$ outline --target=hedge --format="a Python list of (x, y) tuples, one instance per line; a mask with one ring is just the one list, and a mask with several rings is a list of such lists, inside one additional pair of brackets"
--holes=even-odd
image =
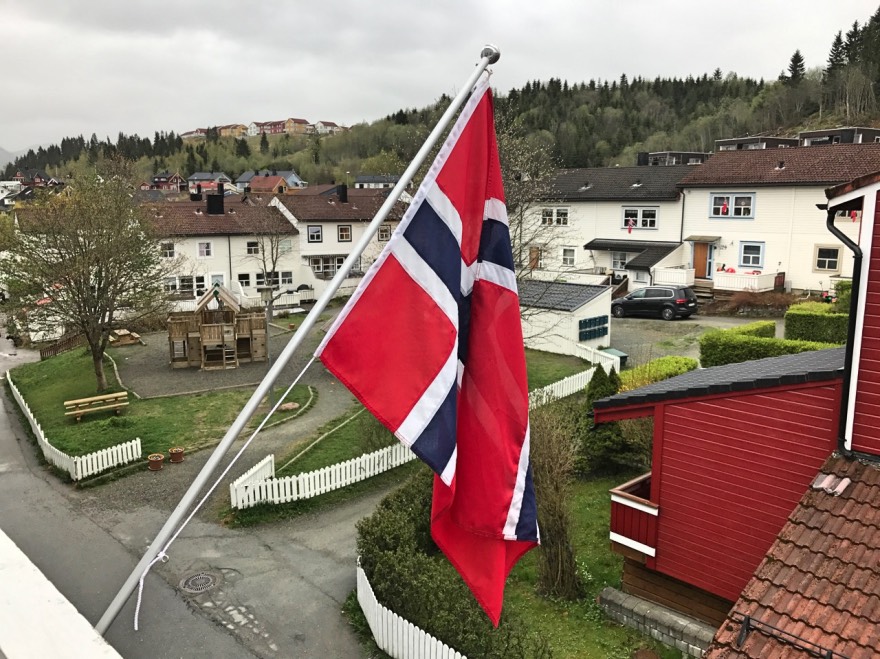
[(849, 314), (836, 312), (833, 306), (827, 303), (819, 302), (807, 302), (791, 306), (785, 315), (785, 338), (793, 340), (815, 341), (838, 344), (842, 344), (846, 342), (849, 319)]
[(700, 362), (702, 367), (708, 367), (797, 353), (836, 347), (837, 344), (758, 337), (729, 330), (720, 330), (706, 333), (700, 338)]
[(495, 629), (451, 564), (440, 553), (430, 536), (430, 521), (433, 474), (427, 467), (422, 467), (406, 484), (383, 500), (374, 513), (357, 524), (357, 547), (362, 566), (379, 601), (385, 606), (457, 651), (469, 657), (485, 657), (493, 659), (548, 659), (551, 655), (547, 642), (532, 635), (517, 616), (507, 611), (503, 612), (501, 624)]
[(668, 356), (659, 358), (620, 373), (620, 391), (627, 391), (685, 373), (698, 368), (699, 364), (697, 360), (692, 358), (676, 356)]

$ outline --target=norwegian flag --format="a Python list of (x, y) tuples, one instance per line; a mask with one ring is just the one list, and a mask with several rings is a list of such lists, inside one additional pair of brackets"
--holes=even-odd
[(520, 557), (538, 544), (536, 505), (529, 456), (528, 392), (519, 305), (488, 81), (486, 77), (476, 87), (385, 250), (374, 263), (316, 351), (324, 364), (374, 415), (435, 471), (431, 536), (463, 578), (495, 626), (500, 622), (505, 578)]
[(727, 215), (728, 213), (728, 201), (724, 200), (721, 207), (721, 215)]

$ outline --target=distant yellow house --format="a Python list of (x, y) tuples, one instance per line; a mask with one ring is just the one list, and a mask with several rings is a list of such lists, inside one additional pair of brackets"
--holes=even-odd
[(222, 126), (218, 128), (220, 137), (232, 137), (237, 138), (245, 136), (247, 133), (247, 126), (242, 124), (231, 124)]
[(288, 118), (285, 122), (285, 132), (291, 134), (309, 134), (314, 132), (314, 128), (307, 120), (300, 118)]

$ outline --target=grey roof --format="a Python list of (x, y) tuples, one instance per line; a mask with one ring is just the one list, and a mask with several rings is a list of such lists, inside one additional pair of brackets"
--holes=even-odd
[(254, 170), (248, 170), (242, 173), (236, 180), (236, 184), (241, 184), (250, 182), (256, 176), (281, 176), (290, 184), (299, 184), (303, 183), (302, 179), (292, 170), (271, 170), (265, 169), (259, 171), (255, 174)]
[(627, 261), (626, 268), (632, 270), (640, 270), (647, 271), (659, 261), (678, 247), (682, 243), (654, 241), (635, 241), (600, 239), (594, 239), (583, 247), (589, 250), (614, 251), (632, 253), (640, 252), (637, 256)]
[(354, 184), (363, 183), (396, 183), (400, 179), (400, 175), (358, 175), (355, 180)]
[(518, 281), (520, 304), (523, 306), (564, 311), (574, 311), (595, 298), (610, 287), (606, 286), (600, 286), (526, 279)]
[(845, 347), (836, 348), (775, 357), (695, 370), (669, 379), (595, 401), (594, 408), (610, 408), (687, 398), (712, 394), (731, 393), (833, 379), (842, 376), (845, 352)]
[(188, 181), (212, 181), (216, 180), (221, 177), (223, 177), (231, 181), (230, 177), (223, 172), (196, 172), (187, 178)]
[(548, 199), (567, 201), (600, 201), (604, 200), (641, 202), (652, 201), (673, 201), (678, 198), (679, 192), (675, 185), (698, 166), (675, 165), (659, 167), (646, 166), (603, 168), (588, 168), (561, 170), (556, 173)]

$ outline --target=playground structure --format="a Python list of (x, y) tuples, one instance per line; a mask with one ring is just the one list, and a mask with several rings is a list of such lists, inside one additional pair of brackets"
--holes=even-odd
[(194, 311), (172, 313), (168, 319), (169, 354), (172, 368), (185, 368), (196, 367), (206, 370), (218, 370), (236, 368), (240, 363), (266, 361), (267, 324), (263, 309), (242, 309), (234, 295), (220, 284), (216, 284), (198, 300)]

